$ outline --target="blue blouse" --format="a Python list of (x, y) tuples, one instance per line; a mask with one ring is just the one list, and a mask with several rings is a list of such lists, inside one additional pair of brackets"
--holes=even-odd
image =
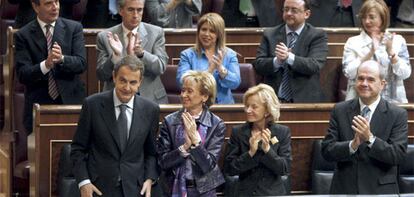
[[(236, 89), (240, 84), (241, 80), (240, 75), (240, 67), (238, 61), (236, 52), (231, 49), (226, 47), (224, 55), (222, 65), (226, 68), (228, 72), (224, 79), (221, 78), (217, 69), (212, 73), (216, 81), (217, 85), (217, 89), (216, 104), (234, 104), (234, 100), (231, 91), (232, 89)], [(181, 52), (180, 57), (180, 61), (178, 66), (176, 78), (178, 84), (181, 88), (181, 78), (184, 73), (189, 70), (195, 70), (204, 71), (208, 70), (209, 63), (206, 55), (203, 48), (201, 56), (198, 55), (195, 48), (191, 47)]]

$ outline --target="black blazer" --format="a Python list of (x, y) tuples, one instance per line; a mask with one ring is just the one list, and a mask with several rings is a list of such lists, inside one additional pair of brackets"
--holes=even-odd
[(89, 96), (84, 101), (80, 115), (77, 130), (74, 136), (72, 144), (71, 158), (74, 163), (74, 174), (78, 184), (85, 179), (90, 179), (93, 184), (107, 197), (114, 191), (119, 179), (122, 180), (122, 188), (125, 196), (138, 196), (145, 179), (157, 180), (158, 176), (156, 159), (155, 136), (158, 129), (159, 115), (159, 109), (158, 105), (146, 99), (139, 96), (135, 96), (133, 113), (128, 141), (123, 153), (120, 149), (120, 141), (119, 132), (117, 128), (113, 97), (113, 91), (111, 90)]
[(398, 166), (406, 154), (408, 129), (407, 124), (407, 111), (390, 103), (382, 99), (372, 115), (370, 124), (371, 132), (377, 138), (370, 149), (365, 142), (360, 145), (356, 153), (351, 155), (349, 149), (349, 143), (353, 139), (355, 131), (351, 128), (353, 117), (361, 113), (358, 98), (352, 100), (339, 103), (333, 109), (327, 134), (322, 142), (322, 155), (326, 160), (336, 162), (336, 167), (333, 178), (330, 192), (333, 194), (399, 194), (398, 181)]
[[(29, 133), (31, 132), (32, 107), (33, 103), (48, 104), (52, 103), (48, 93), (48, 74), (42, 74), (40, 67), (40, 63), (47, 59), (48, 54), (47, 49), (47, 43), (46, 38), (37, 20), (34, 20), (22, 28), (15, 35), (15, 44), (16, 48), (15, 57), (16, 70), (20, 82), (25, 85), (25, 101), (24, 118), (25, 126)], [(80, 104), (85, 96), (86, 92), (84, 84), (80, 79), (79, 75), (83, 73), (86, 69), (86, 53), (82, 27), (80, 23), (70, 20), (62, 18), (58, 18), (55, 25), (52, 42), (57, 42), (61, 47), (64, 58), (63, 63), (56, 65), (51, 71), (54, 76), (63, 105), (64, 104)]]
[[(283, 21), (281, 17), (281, 8), (276, 8), (275, 1), (273, 0), (258, 0), (260, 1), (253, 0), (252, 3), (256, 13), (260, 27), (273, 27), (277, 25), (282, 23)], [(222, 10), (222, 16), (225, 21), (226, 27), (244, 27), (245, 23), (247, 17), (243, 13), (239, 11), (239, 4), (240, 0), (225, 0)]]
[(279, 142), (272, 145), (268, 153), (266, 154), (259, 149), (257, 153), (252, 157), (248, 154), (249, 148), (249, 139), (251, 136), (251, 125), (250, 122), (234, 127), (226, 148), (227, 148), (224, 165), (225, 173), (231, 176), (239, 175), (238, 195), (245, 196), (263, 196), (286, 195), (287, 193), (281, 178), (282, 175), (286, 175), (290, 172), (291, 156), (291, 135), (290, 130), (288, 127), (278, 124), (271, 124), (267, 127), (271, 130), (271, 137), (276, 136)]
[[(292, 53), (295, 54), (295, 60), (293, 64), (289, 66), (290, 84), (292, 88), (293, 100), (294, 103), (302, 102), (306, 103), (311, 102), (323, 102), (325, 99), (320, 83), (320, 71), (325, 64), (328, 51), (326, 31), (315, 29), (311, 24), (305, 24), (304, 28), (299, 36)], [(278, 71), (274, 71), (273, 61), (274, 57), (276, 44), (282, 42), (286, 44), (287, 42), (285, 24), (280, 25), (264, 31), (262, 41), (257, 51), (256, 60), (252, 63), (257, 73), (264, 76), (264, 82), (273, 87), (276, 92), (278, 92), (283, 73), (280, 68)]]

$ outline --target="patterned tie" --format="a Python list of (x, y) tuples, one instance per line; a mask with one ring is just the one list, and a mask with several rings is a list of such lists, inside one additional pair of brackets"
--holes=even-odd
[[(289, 83), (289, 70), (287, 65), (286, 64), (283, 68), (283, 73), (282, 77), (281, 88), (279, 93), (280, 97), (287, 101), (291, 101), (292, 99), (292, 91), (291, 87)], [(293, 49), (295, 46), (298, 36), (296, 32), (292, 32), (288, 33), (289, 39), (288, 49)]]
[[(48, 92), (50, 97), (54, 100), (59, 96), (57, 85), (55, 80), (54, 79), (53, 73), (51, 69), (48, 74)], [(53, 27), (49, 24), (46, 24), (45, 26), (46, 30), (46, 34), (47, 46), (48, 52), (50, 52), (52, 47), (52, 40), (51, 27)]]
[(122, 153), (125, 149), (128, 137), (128, 123), (127, 119), (126, 114), (127, 105), (123, 104), (121, 104), (120, 106), (119, 104), (120, 113), (118, 117), (117, 123), (118, 129), (120, 136), (120, 141), (121, 151)]
[(128, 42), (126, 50), (127, 50), (128, 54), (133, 54), (134, 52), (132, 51), (134, 51), (133, 47), (134, 49), (134, 43), (135, 41), (133, 40), (134, 36), (134, 34), (131, 30), (127, 35), (128, 39)]
[(368, 106), (366, 106), (362, 109), (361, 113), (361, 117), (362, 116), (368, 121), (370, 121), (370, 112), (371, 112)]
[(341, 0), (342, 7), (345, 8), (349, 8), (347, 7), (351, 6), (352, 2), (352, 0)]

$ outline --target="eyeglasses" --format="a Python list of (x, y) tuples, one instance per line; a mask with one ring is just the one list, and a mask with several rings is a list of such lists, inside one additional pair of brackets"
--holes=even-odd
[(288, 13), (289, 11), (293, 14), (298, 14), (303, 12), (305, 11), (297, 8), (293, 8), (285, 7), (281, 9), (283, 10), (282, 11), (285, 13)]

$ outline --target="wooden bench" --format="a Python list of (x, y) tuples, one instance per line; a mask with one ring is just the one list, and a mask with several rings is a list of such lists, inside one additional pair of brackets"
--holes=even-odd
[[(31, 168), (30, 173), (30, 188), (31, 196), (52, 196), (56, 195), (56, 191), (57, 169), (61, 147), (65, 144), (70, 143), (76, 129), (78, 118), (80, 112), (81, 106), (41, 106), (37, 105), (35, 108), (34, 131), (29, 137), (29, 159)], [(292, 193), (296, 194), (301, 193), (309, 193), (311, 188), (310, 181), (310, 176), (312, 145), (314, 140), (323, 138), (326, 133), (329, 121), (330, 112), (334, 104), (283, 104), (281, 110), (281, 116), (280, 123), (290, 127), (292, 136), (292, 168), (291, 179)], [(236, 104), (234, 105), (213, 105), (211, 110), (218, 115), (223, 118), (227, 126), (227, 130), (225, 136), (226, 142), (230, 136), (232, 126), (243, 123), (245, 118), (243, 105)], [(182, 106), (178, 105), (161, 105), (160, 122), (168, 114), (177, 110)], [(408, 110), (409, 120), (408, 119), (409, 129), (414, 127), (414, 105), (400, 105)], [(410, 143), (414, 142), (414, 129), (409, 130)], [(222, 166), (222, 157), (220, 163)]]

